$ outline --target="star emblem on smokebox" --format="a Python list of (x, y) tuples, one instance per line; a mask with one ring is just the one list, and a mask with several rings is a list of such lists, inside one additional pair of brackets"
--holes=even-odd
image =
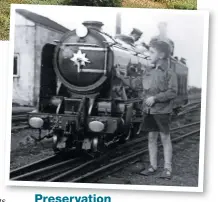
[(76, 66), (77, 64), (78, 70), (79, 73), (80, 71), (80, 67), (82, 66), (86, 66), (86, 63), (90, 63), (90, 61), (87, 57), (86, 59), (86, 53), (82, 53), (81, 50), (78, 50), (78, 52), (73, 54), (73, 57), (69, 60), (73, 61)]

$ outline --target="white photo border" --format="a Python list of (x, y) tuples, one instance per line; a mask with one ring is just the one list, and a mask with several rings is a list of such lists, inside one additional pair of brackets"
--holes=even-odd
[[(8, 80), (7, 87), (8, 91), (7, 100), (7, 112), (5, 115), (7, 121), (6, 128), (6, 133), (5, 168), (5, 185), (8, 186), (38, 187), (47, 187), (70, 188), (87, 188), (91, 189), (128, 190), (137, 190), (160, 191), (187, 192), (203, 192), (204, 165), (205, 147), (206, 109), (207, 87), (207, 77), (208, 55), (208, 47), (209, 25), (209, 12), (204, 10), (196, 10), (192, 11), (188, 10), (154, 9), (149, 9), (143, 8), (146, 10), (165, 13), (172, 12), (179, 14), (190, 13), (197, 13), (204, 16), (204, 34), (204, 38), (202, 76), (201, 112), (200, 137), (199, 162), (198, 183), (198, 187), (188, 187), (172, 186), (140, 185), (131, 185), (109, 184), (85, 183), (76, 183), (54, 182), (45, 182), (23, 181), (14, 181), (10, 180), (10, 164), (11, 142), (11, 124), (12, 108), (13, 84), (13, 68), (14, 46), (15, 20), (15, 9), (26, 9), (31, 8), (34, 6), (43, 6), (41, 5), (35, 5), (11, 4), (10, 29), (10, 33), (9, 56)], [(134, 9), (142, 9), (140, 8), (109, 8), (112, 9), (128, 9), (131, 11)], [(52, 9), (55, 6), (47, 5), (43, 5), (44, 7), (46, 6)], [(65, 6), (58, 6), (61, 7), (67, 7)], [(71, 7), (77, 7), (76, 5)]]

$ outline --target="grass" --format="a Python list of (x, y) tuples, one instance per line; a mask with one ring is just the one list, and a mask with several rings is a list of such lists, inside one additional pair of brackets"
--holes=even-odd
[(197, 1), (195, 0), (169, 0), (167, 4), (168, 6), (166, 7), (173, 9), (183, 9), (196, 10), (197, 8)]
[(134, 8), (138, 7), (139, 8), (163, 8), (163, 9), (167, 8), (167, 5), (165, 1), (161, 1), (149, 0), (123, 0), (122, 6), (125, 7), (129, 7)]
[(160, 8), (164, 9), (168, 8), (173, 9), (188, 9), (190, 10), (197, 9), (197, 0), (123, 0), (123, 7), (134, 7), (145, 8), (143, 7), (152, 8)]
[(72, 0), (0, 0), (0, 28), (1, 26), (0, 33), (0, 40), (8, 40), (9, 36), (9, 32), (10, 16), (10, 4), (14, 4), (12, 3), (19, 4), (33, 4), (50, 5), (48, 4), (55, 5), (70, 5), (71, 1)]
[[(0, 0), (0, 28), (1, 26), (0, 33), (0, 40), (8, 40), (9, 36), (10, 10), (10, 4), (14, 3), (19, 4), (34, 4), (49, 5), (47, 4), (54, 5), (72, 5), (72, 0)], [(197, 9), (197, 0), (123, 0), (122, 3), (122, 7), (147, 8), (160, 8), (164, 9), (168, 8), (173, 9), (191, 9), (189, 10)]]

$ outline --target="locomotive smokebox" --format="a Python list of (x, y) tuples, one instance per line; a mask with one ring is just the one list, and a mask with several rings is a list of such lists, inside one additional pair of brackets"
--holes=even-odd
[[(75, 29), (67, 33), (61, 38), (60, 42), (56, 48), (54, 60), (56, 74), (64, 85), (75, 94), (92, 94), (100, 91), (108, 79), (108, 76), (110, 76), (112, 65), (112, 54), (110, 48), (111, 47), (107, 47), (105, 41), (113, 42), (114, 41), (100, 31), (104, 23), (97, 21), (86, 21), (82, 23), (84, 29), (79, 30)], [(86, 28), (89, 30), (86, 32)]]
[(84, 21), (82, 24), (88, 28), (96, 29), (100, 31), (101, 31), (102, 27), (104, 24), (102, 22), (98, 21)]

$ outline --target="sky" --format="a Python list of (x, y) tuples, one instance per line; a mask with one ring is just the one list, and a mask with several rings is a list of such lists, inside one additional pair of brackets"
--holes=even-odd
[(204, 29), (205, 25), (204, 22), (205, 17), (204, 13), (196, 11), (163, 10), (145, 9), (114, 8), (85, 7), (69, 6), (49, 6), (23, 5), (23, 8), (49, 18), (54, 21), (72, 30), (79, 26), (84, 21), (89, 20), (95, 20), (104, 22), (103, 31), (115, 36), (116, 20), (116, 16), (117, 12), (121, 13), (121, 32), (124, 34), (129, 34), (133, 28), (137, 28), (144, 32), (143, 33), (141, 40), (148, 43), (152, 37), (158, 34), (157, 24), (161, 21), (167, 22), (168, 26), (168, 37), (174, 41), (175, 45), (175, 56), (186, 58), (189, 71), (189, 85), (192, 86), (201, 87), (202, 80), (203, 56), (204, 45), (207, 45), (207, 41), (204, 41)]

